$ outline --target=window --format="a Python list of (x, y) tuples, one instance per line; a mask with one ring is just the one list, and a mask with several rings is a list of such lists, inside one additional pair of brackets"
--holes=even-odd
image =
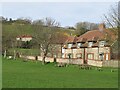
[(76, 53), (77, 58), (83, 59), (82, 58), (82, 54), (78, 53), (77, 55)]
[(93, 59), (93, 54), (89, 54), (87, 55), (88, 57), (86, 58), (90, 59)]
[(78, 49), (81, 45), (82, 47), (82, 43), (78, 43), (77, 45)]
[(90, 48), (93, 44), (93, 42), (89, 42), (88, 45)]
[(106, 43), (106, 41), (100, 41), (99, 44), (100, 46), (104, 46)]
[(71, 48), (72, 46), (72, 44), (68, 44), (68, 48)]

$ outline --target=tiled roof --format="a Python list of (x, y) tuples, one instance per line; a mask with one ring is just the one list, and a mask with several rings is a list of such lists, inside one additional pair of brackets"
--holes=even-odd
[(86, 38), (88, 42), (89, 41), (95, 41), (99, 39), (105, 38), (104, 32), (102, 32), (98, 30), (91, 30), (93, 31), (89, 31), (79, 37), (78, 41), (79, 41), (83, 38)]
[[(89, 31), (82, 35), (78, 37), (76, 37), (70, 36), (66, 41), (66, 43), (78, 43), (79, 42), (83, 43), (81, 47), (88, 47), (88, 45), (87, 41), (90, 42), (88, 41), (92, 41), (95, 43), (91, 46), (94, 47), (98, 47), (99, 46), (99, 42), (96, 41), (107, 40), (105, 41), (115, 40), (116, 38), (116, 36), (113, 31), (112, 31), (108, 29), (106, 29), (104, 24), (100, 24), (98, 30), (93, 30)], [(72, 49), (74, 47), (78, 47), (74, 45), (73, 47), (72, 45)], [(110, 46), (110, 44), (108, 45), (104, 45), (106, 46)]]
[(32, 36), (30, 35), (22, 35), (20, 36), (15, 37), (17, 38), (32, 38)]
[(78, 37), (77, 42), (86, 42), (87, 38), (84, 38)]
[(52, 43), (57, 44), (61, 44), (65, 43), (68, 38), (69, 37), (65, 37), (63, 38), (58, 38), (60, 39), (56, 38), (58, 39), (54, 39), (53, 38)]
[(66, 43), (75, 43), (78, 39), (79, 38), (75, 36), (71, 36), (67, 38), (69, 39), (66, 40)]
[(82, 42), (91, 41), (104, 40), (106, 39), (106, 35), (114, 40), (115, 40), (115, 36), (113, 32), (109, 30), (106, 29), (102, 31), (98, 30), (95, 30), (89, 31), (79, 37), (75, 37), (71, 36), (68, 38), (66, 42), (69, 43)]

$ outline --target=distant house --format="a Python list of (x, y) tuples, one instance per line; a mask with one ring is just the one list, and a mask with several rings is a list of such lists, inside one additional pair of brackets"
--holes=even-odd
[(111, 45), (108, 39), (110, 39), (115, 40), (115, 36), (113, 32), (107, 29), (106, 29), (104, 24), (100, 24), (98, 30), (93, 30), (89, 31), (82, 35), (78, 37), (74, 36), (76, 37), (71, 36), (67, 39), (62, 48), (62, 58), (67, 58), (78, 59), (83, 60), (83, 63), (89, 63), (87, 62), (91, 63), (91, 61), (96, 61), (111, 60), (111, 52), (112, 52), (111, 48), (110, 44)]
[(22, 41), (26, 42), (27, 41), (31, 41), (32, 40), (32, 36), (28, 35), (20, 35), (22, 36), (17, 36), (16, 39), (18, 41)]

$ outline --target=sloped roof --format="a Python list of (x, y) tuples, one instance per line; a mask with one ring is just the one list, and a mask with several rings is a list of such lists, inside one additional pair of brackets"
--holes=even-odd
[(78, 36), (77, 42), (86, 42), (87, 38), (79, 37)]
[(87, 41), (98, 41), (96, 40), (105, 38), (105, 33), (98, 30), (91, 30), (93, 31), (89, 31), (84, 34), (80, 36), (77, 42), (79, 42), (82, 38), (86, 38)]
[(105, 40), (107, 36), (114, 40), (115, 40), (116, 36), (115, 35), (112, 31), (105, 29), (103, 31), (97, 30), (93, 30), (89, 31), (82, 35), (78, 37), (74, 36), (67, 37), (69, 38), (65, 41), (68, 43), (82, 42), (91, 41), (104, 40)]
[(92, 41), (105, 40), (109, 39), (108, 40), (110, 39), (115, 40), (116, 38), (116, 36), (113, 31), (112, 31), (108, 29), (107, 30), (104, 23), (101, 23), (100, 25), (99, 23), (98, 30), (93, 30), (89, 31), (82, 35), (78, 37), (69, 37), (67, 41), (69, 43), (81, 42)]
[[(89, 42), (90, 41), (94, 41), (94, 45), (93, 43), (92, 47), (98, 47), (99, 45), (100, 44), (96, 41), (104, 40), (109, 41), (107, 45), (104, 46), (110, 46), (110, 42), (115, 40), (116, 38), (116, 34), (112, 31), (108, 29), (106, 29), (104, 24), (100, 24), (98, 30), (93, 30), (89, 31), (82, 35), (78, 37), (74, 36), (76, 37), (71, 36), (67, 39), (65, 43), (79, 43), (79, 42), (83, 43), (81, 47), (88, 47), (88, 45), (87, 40)], [(72, 46), (72, 48), (77, 46), (74, 46), (76, 45)]]
[(54, 38), (51, 42), (54, 44), (64, 44), (68, 38), (69, 37), (64, 37), (62, 38)]
[(17, 38), (32, 38), (32, 36), (30, 35), (22, 35), (20, 36), (15, 37)]
[(75, 36), (71, 36), (67, 38), (69, 39), (66, 40), (66, 43), (75, 43), (78, 39), (79, 38)]

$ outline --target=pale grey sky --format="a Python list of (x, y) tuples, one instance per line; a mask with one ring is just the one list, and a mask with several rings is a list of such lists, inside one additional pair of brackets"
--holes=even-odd
[(90, 22), (99, 23), (103, 22), (103, 14), (105, 14), (109, 12), (111, 4), (112, 5), (114, 6), (117, 3), (113, 2), (24, 2), (20, 3), (16, 2), (12, 2), (8, 3), (8, 2), (6, 3), (2, 3), (2, 13), (0, 13), (0, 15), (4, 16), (4, 17), (16, 19), (22, 17), (29, 17), (33, 20), (40, 19), (47, 17), (50, 17), (61, 23), (61, 26), (74, 26), (77, 22), (86, 21)]

